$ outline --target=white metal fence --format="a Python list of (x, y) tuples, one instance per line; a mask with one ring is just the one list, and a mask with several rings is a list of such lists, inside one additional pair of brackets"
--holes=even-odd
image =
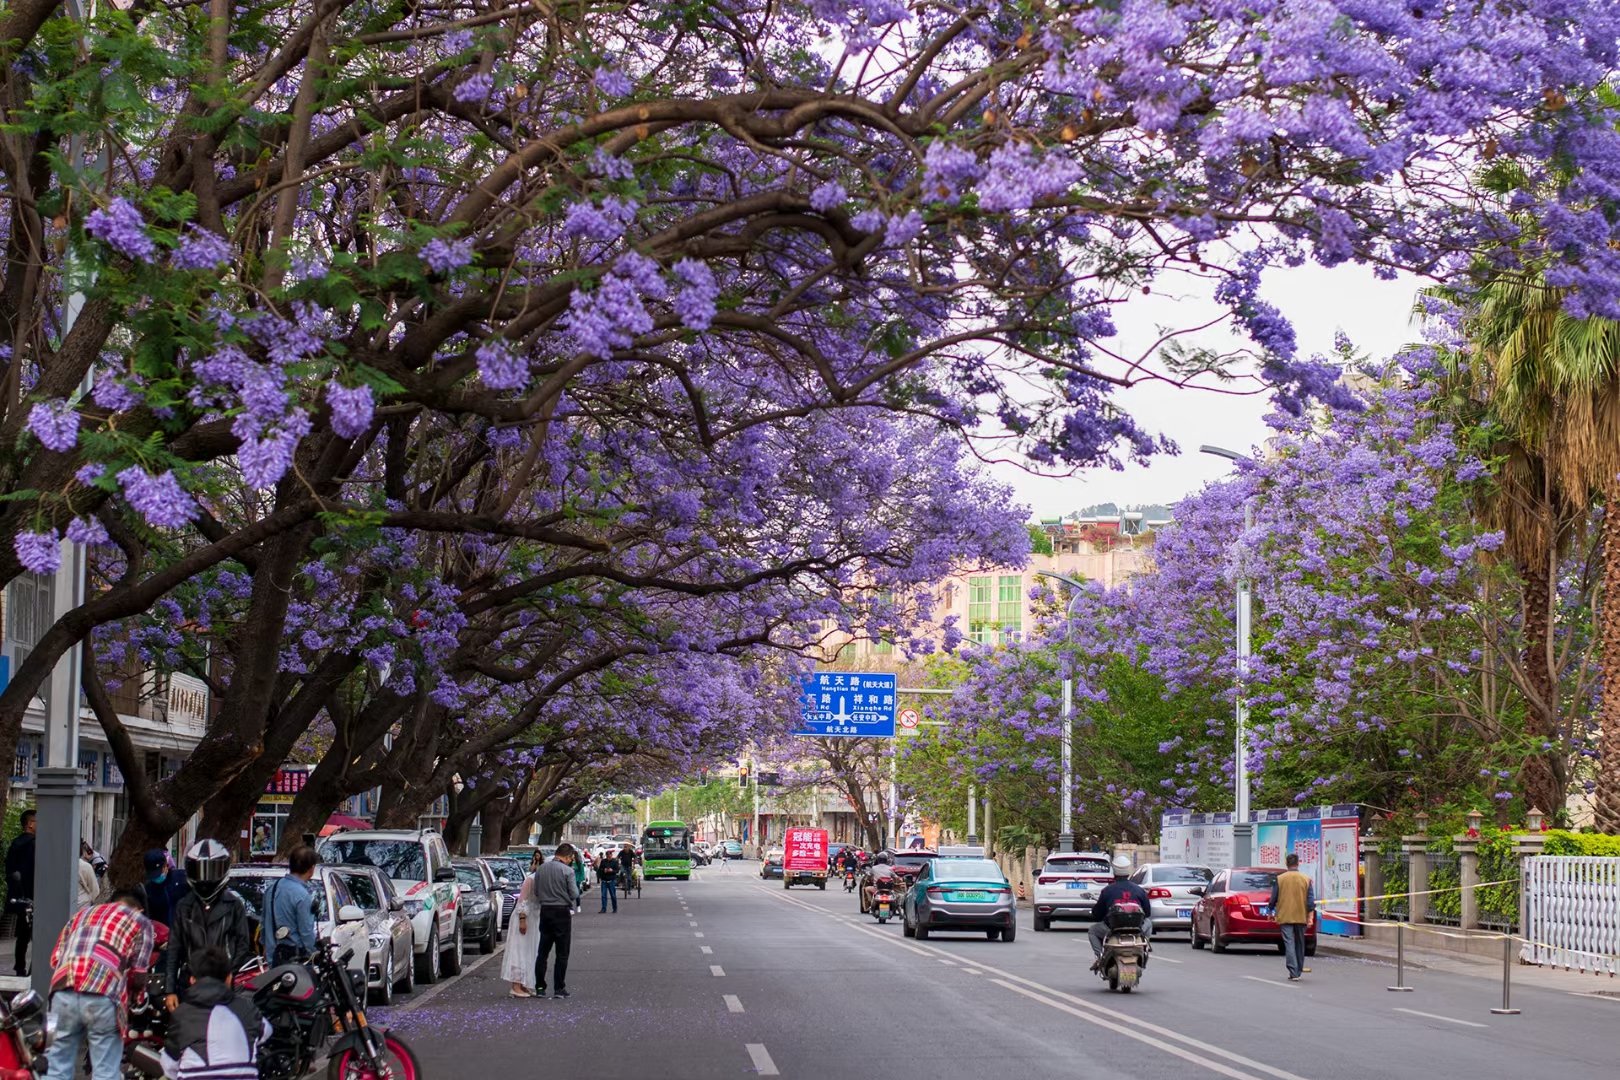
[(1537, 856), (1522, 860), (1525, 915), (1523, 957), (1527, 962), (1616, 974), (1620, 958), (1620, 858), (1583, 856)]

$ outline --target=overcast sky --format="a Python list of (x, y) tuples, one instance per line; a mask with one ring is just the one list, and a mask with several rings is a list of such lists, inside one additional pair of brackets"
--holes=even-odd
[[(1197, 451), (1205, 442), (1248, 453), (1268, 435), (1262, 418), (1271, 410), (1267, 395), (1235, 396), (1150, 382), (1116, 394), (1116, 399), (1146, 429), (1166, 435), (1180, 446), (1180, 454), (1157, 456), (1146, 465), (1127, 465), (1123, 470), (1089, 469), (1067, 477), (1042, 477), (1010, 464), (990, 464), (991, 474), (1014, 488), (1018, 500), (1029, 506), (1032, 517), (1058, 517), (1088, 505), (1107, 502), (1121, 504), (1169, 503), (1230, 471), (1230, 462)], [(1262, 295), (1282, 309), (1295, 325), (1302, 356), (1331, 352), (1336, 331), (1343, 330), (1363, 354), (1383, 358), (1419, 336), (1409, 315), (1418, 283), (1411, 279), (1379, 282), (1367, 268), (1350, 265), (1329, 269), (1314, 265), (1267, 273)], [(1206, 289), (1195, 283), (1181, 285), (1182, 293), (1172, 296), (1173, 283), (1166, 283), (1164, 294), (1126, 304), (1116, 319), (1120, 335), (1109, 344), (1121, 350), (1147, 348), (1164, 325), (1187, 326), (1203, 324), (1215, 312)], [(1228, 348), (1236, 341), (1229, 333), (1213, 331), (1192, 339), (1213, 348)]]

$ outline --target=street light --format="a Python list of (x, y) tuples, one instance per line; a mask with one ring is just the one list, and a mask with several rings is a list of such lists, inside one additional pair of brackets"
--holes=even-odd
[[(1247, 764), (1248, 747), (1247, 738), (1248, 709), (1246, 698), (1246, 679), (1251, 647), (1251, 585), (1245, 569), (1241, 568), (1236, 589), (1236, 679), (1234, 765), (1234, 865), (1248, 865), (1252, 851), (1252, 827), (1250, 821), (1250, 782)], [(1228, 459), (1237, 463), (1255, 463), (1253, 458), (1225, 448), (1206, 444), (1200, 446), (1200, 452)], [(1244, 533), (1252, 529), (1253, 496), (1244, 500)]]
[[(1060, 780), (1060, 829), (1057, 846), (1060, 852), (1071, 852), (1075, 850), (1072, 823), (1073, 783), (1072, 752), (1072, 726), (1073, 696), (1072, 675), (1066, 674), (1063, 681)], [(1074, 591), (1065, 612), (1065, 640), (1069, 638), (1073, 608), (1085, 588), (1083, 581), (1052, 571), (1036, 570), (1035, 575), (1052, 578), (1069, 586)]]

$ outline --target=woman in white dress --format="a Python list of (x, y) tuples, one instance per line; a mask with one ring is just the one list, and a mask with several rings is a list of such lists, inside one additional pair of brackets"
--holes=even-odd
[(534, 996), (528, 986), (534, 981), (539, 939), (538, 915), (532, 912), (532, 894), (533, 872), (526, 877), (520, 892), (508, 934), (502, 968), (502, 975), (510, 984), (510, 996), (524, 998)]

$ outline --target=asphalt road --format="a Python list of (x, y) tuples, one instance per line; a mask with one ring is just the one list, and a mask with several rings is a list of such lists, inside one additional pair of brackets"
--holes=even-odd
[(925, 944), (903, 939), (897, 920), (880, 927), (839, 887), (785, 890), (736, 863), (727, 871), (706, 867), (691, 883), (649, 882), (641, 897), (621, 900), (619, 915), (598, 915), (592, 902), (576, 919), (568, 1001), (511, 999), (499, 977), (499, 953), (463, 977), (375, 1015), (411, 1041), (429, 1077), (713, 1078), (734, 1076), (1003, 1078), (1085, 1080), (1223, 1076), (1243, 1080), (1489, 1080), (1543, 1075), (1563, 1080), (1612, 1079), (1620, 1049), (1620, 1001), (1537, 988), (1515, 991), (1520, 1016), (1493, 1016), (1501, 990), (1489, 980), (1425, 971), (1408, 975), (1416, 993), (1389, 993), (1394, 969), (1380, 963), (1318, 955), (1303, 983), (1288, 984), (1280, 955), (1269, 949), (1194, 952), (1184, 938), (1160, 940), (1137, 993), (1117, 996), (1087, 970), (1091, 956), (1081, 929), (1034, 934), (1026, 911), (1015, 943), (989, 942), (981, 935), (935, 935)]

